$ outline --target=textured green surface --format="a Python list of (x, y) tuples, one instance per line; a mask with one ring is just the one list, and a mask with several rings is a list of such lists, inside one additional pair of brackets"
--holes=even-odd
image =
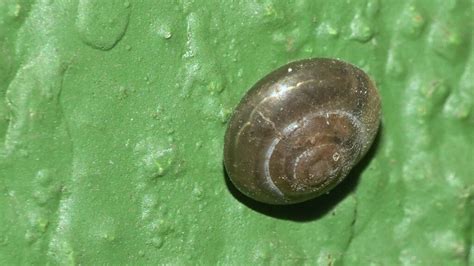
[[(380, 1), (375, 0), (345, 1), (169, 1), (105, 1), (1, 0), (0, 5), (0, 264), (136, 264), (169, 263), (174, 264), (369, 265), (474, 265), (474, 210), (473, 145), (474, 131), (474, 87), (473, 2), (468, 0)], [(374, 78), (381, 92), (383, 107), (383, 128), (371, 153), (343, 184), (328, 195), (297, 207), (268, 207), (248, 201), (226, 183), (222, 165), (223, 136), (227, 119), (240, 98), (253, 83), (276, 67), (293, 60), (312, 57), (336, 57), (360, 66)]]

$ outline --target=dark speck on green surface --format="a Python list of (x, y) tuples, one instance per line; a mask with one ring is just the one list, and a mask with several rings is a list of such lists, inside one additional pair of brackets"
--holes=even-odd
[[(318, 1), (137, 1), (127, 0), (100, 1), (2, 0), (0, 6), (0, 265), (31, 264), (324, 265), (474, 265), (474, 210), (473, 149), (474, 124), (473, 103), (474, 83), (473, 2), (468, 0), (433, 0), (384, 1), (378, 0)], [(349, 176), (341, 189), (305, 206), (286, 210), (264, 209), (246, 204), (226, 186), (222, 162), (223, 137), (229, 115), (246, 91), (261, 77), (276, 67), (295, 60), (315, 57), (338, 58), (358, 65), (374, 79), (381, 94), (383, 110), (383, 130), (368, 162)]]

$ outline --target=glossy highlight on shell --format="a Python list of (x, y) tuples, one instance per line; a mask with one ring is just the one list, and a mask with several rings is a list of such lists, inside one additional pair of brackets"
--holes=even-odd
[(327, 192), (343, 180), (369, 149), (376, 135), (380, 121), (380, 97), (374, 84), (362, 70), (348, 63), (333, 59), (316, 58), (290, 63), (275, 70), (256, 83), (248, 92), (234, 111), (226, 131), (224, 151), (224, 165), (231, 181), (242, 193), (258, 201), (271, 204), (291, 204), (309, 200)]

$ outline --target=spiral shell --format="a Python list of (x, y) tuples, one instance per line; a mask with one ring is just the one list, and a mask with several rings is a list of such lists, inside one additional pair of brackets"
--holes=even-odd
[(292, 62), (272, 72), (256, 83), (243, 98), (231, 117), (226, 133), (224, 151), (224, 165), (231, 181), (242, 193), (258, 201), (273, 204), (291, 204), (309, 200), (327, 192), (343, 180), (354, 166), (366, 153), (374, 140), (380, 121), (380, 97), (374, 84), (364, 72), (355, 66), (338, 60), (320, 58)]

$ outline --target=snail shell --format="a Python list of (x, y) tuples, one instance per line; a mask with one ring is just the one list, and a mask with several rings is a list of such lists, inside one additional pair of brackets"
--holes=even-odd
[(366, 154), (376, 135), (380, 121), (380, 97), (374, 84), (362, 70), (350, 64), (338, 60), (318, 58), (292, 62), (272, 72), (256, 83), (243, 98), (231, 117), (225, 137), (224, 158), (224, 165), (231, 181), (242, 193), (258, 201), (273, 204), (291, 204), (309, 200), (327, 192), (343, 180), (356, 163)]

